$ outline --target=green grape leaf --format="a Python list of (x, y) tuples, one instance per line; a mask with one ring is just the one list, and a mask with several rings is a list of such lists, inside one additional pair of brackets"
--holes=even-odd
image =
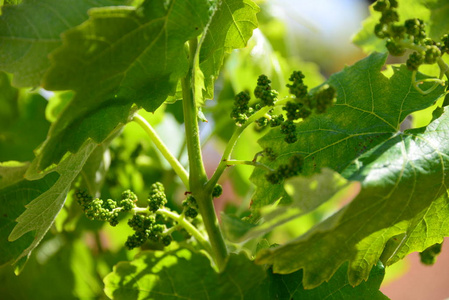
[(247, 240), (272, 231), (273, 229), (294, 219), (304, 215), (316, 209), (326, 202), (339, 203), (350, 201), (356, 197), (360, 190), (360, 183), (356, 181), (350, 182), (334, 171), (325, 168), (318, 174), (314, 174), (308, 177), (300, 176), (292, 178), (286, 181), (284, 185), (292, 200), (290, 204), (264, 207), (258, 212), (263, 221), (260, 225), (252, 228), (242, 237), (242, 240)]
[(231, 254), (224, 270), (219, 274), (211, 267), (209, 259), (201, 254), (193, 252), (187, 249), (180, 249), (168, 252), (159, 251), (149, 252), (141, 252), (132, 262), (121, 262), (114, 267), (114, 271), (104, 278), (106, 295), (112, 299), (159, 299), (163, 298), (200, 300), (205, 299), (246, 299), (247, 293), (264, 279), (265, 275), (263, 268), (254, 264), (243, 254)]
[(221, 225), (223, 233), (227, 240), (234, 242), (241, 242), (244, 236), (253, 229), (257, 225), (251, 224), (253, 223), (246, 222), (240, 218), (240, 217), (222, 212), (221, 215)]
[(0, 3), (2, 5), (16, 5), (22, 2), (22, 0), (1, 0)]
[(6, 162), (0, 163), (0, 189), (8, 186), (20, 181), (24, 179), (26, 171), (29, 167), (29, 163), (26, 163), (14, 161), (8, 161)]
[(433, 122), (426, 128), (415, 129), (396, 134), (359, 159), (357, 163), (359, 167), (351, 179), (362, 181), (362, 191), (350, 204), (294, 241), (274, 250), (265, 250), (258, 256), (258, 263), (271, 263), (275, 273), (288, 273), (304, 268), (304, 287), (312, 288), (329, 279), (332, 275), (344, 262), (349, 261), (348, 282), (354, 286), (367, 279), (370, 271), (380, 257), (386, 266), (412, 252), (421, 251), (436, 243), (441, 243), (443, 237), (449, 235), (449, 230), (446, 225), (449, 213), (447, 187), (449, 180), (446, 174), (449, 168), (449, 159), (446, 154), (449, 150), (449, 113), (445, 112), (441, 117)]
[(304, 289), (302, 282), (303, 278), (303, 274), (302, 270), (289, 274), (273, 274), (271, 268), (267, 270), (267, 277), (261, 285), (254, 291), (252, 299), (286, 299), (297, 300), (301, 299), (314, 300), (330, 299), (331, 300), (359, 299), (382, 300), (389, 299), (379, 289), (385, 274), (384, 266), (379, 262), (371, 271), (368, 280), (353, 288), (349, 283), (347, 276), (348, 265), (347, 263), (339, 268), (330, 280), (313, 289)]
[(234, 49), (245, 47), (249, 39), (252, 35), (254, 29), (258, 27), (258, 23), (256, 15), (259, 11), (259, 7), (251, 0), (222, 0), (220, 3), (205, 31), (202, 38), (199, 56), (199, 66), (204, 76), (205, 86), (204, 97), (212, 100), (214, 92), (214, 83), (218, 75), (226, 53)]
[(10, 80), (7, 74), (3, 72), (0, 72), (0, 92), (1, 90), (0, 97), (0, 132), (7, 130), (16, 119), (19, 113), (18, 111), (17, 102), (19, 90), (11, 86)]
[[(446, 0), (398, 0), (398, 12), (401, 24), (406, 20), (412, 18), (418, 18), (424, 21), (426, 25), (426, 31), (429, 37), (439, 42), (444, 33), (449, 33), (449, 23), (446, 16), (449, 14), (449, 7)], [(378, 38), (374, 33), (374, 27), (379, 21), (381, 13), (373, 10), (372, 5), (370, 8), (370, 15), (363, 23), (363, 28), (354, 36), (353, 41), (356, 45), (360, 46), (365, 52), (370, 52), (374, 51), (385, 52), (385, 40)]]
[(27, 233), (21, 238), (13, 242), (8, 241), (8, 236), (16, 224), (15, 219), (21, 215), (25, 210), (25, 206), (31, 199), (36, 198), (52, 187), (58, 178), (58, 173), (52, 173), (39, 180), (33, 181), (24, 180), (24, 177), (26, 169), (22, 169), (15, 163), (8, 162), (0, 165), (0, 173), (2, 177), (0, 180), (0, 235), (0, 265), (2, 265), (16, 259), (33, 241), (33, 233)]
[(43, 75), (49, 67), (50, 63), (48, 59), (48, 54), (63, 44), (60, 37), (61, 33), (75, 26), (80, 24), (88, 18), (87, 10), (93, 7), (106, 6), (123, 3), (123, 1), (113, 0), (80, 0), (76, 1), (66, 0), (25, 0), (20, 5), (10, 6), (6, 6), (2, 8), (2, 14), (0, 17), (0, 70), (15, 74), (13, 84), (19, 87), (39, 86)]
[(32, 160), (35, 156), (33, 152), (45, 138), (49, 128), (49, 123), (45, 118), (45, 108), (48, 102), (41, 95), (23, 90), (22, 91), (11, 86), (9, 78), (5, 73), (0, 72), (0, 161), (6, 161), (10, 160), (25, 161)]
[(89, 247), (82, 239), (70, 239), (61, 234), (45, 240), (41, 244), (36, 250), (36, 255), (31, 256), (24, 270), (17, 277), (14, 273), (11, 266), (5, 266), (0, 269), (0, 279), (2, 283), (0, 286), (0, 293), (3, 299), (13, 300), (32, 299), (62, 299), (66, 300), (87, 299), (94, 299), (102, 295), (102, 282), (98, 275), (97, 270), (98, 262), (104, 263), (102, 256), (93, 256)]
[(54, 95), (49, 98), (45, 113), (46, 117), (47, 120), (52, 123), (56, 121), (58, 117), (58, 115), (62, 112), (66, 105), (70, 102), (74, 95), (74, 93), (70, 91), (64, 91), (62, 92), (55, 92)]
[[(49, 229), (64, 204), (65, 199), (73, 181), (79, 173), (87, 159), (97, 146), (96, 142), (88, 141), (81, 149), (78, 153), (69, 156), (50, 173), (41, 179), (34, 181), (23, 180), (15, 185), (7, 187), (10, 196), (6, 196), (6, 192), (1, 194), (6, 198), (2, 200), (5, 206), (11, 201), (15, 204), (11, 209), (23, 209), (23, 205), (26, 204), (26, 210), (15, 219), (17, 223), (9, 235), (8, 240), (13, 242), (25, 235), (29, 236), (28, 232), (33, 232), (34, 240), (20, 254), (16, 260), (16, 262), (22, 258), (29, 255), (34, 248), (38, 245)], [(30, 193), (30, 186), (36, 186)], [(1, 230), (9, 234), (10, 231)], [(10, 210), (9, 206), (6, 211)]]
[(89, 19), (82, 24), (63, 33), (63, 46), (54, 51), (50, 57), (52, 64), (43, 81), (44, 87), (49, 90), (74, 90), (76, 95), (59, 116), (50, 129), (49, 136), (43, 146), (38, 169), (44, 169), (54, 163), (58, 163), (67, 151), (75, 153), (89, 137), (99, 144), (121, 123), (126, 123), (135, 109), (134, 104), (152, 112), (160, 106), (168, 96), (175, 93), (178, 80), (188, 71), (188, 62), (184, 47), (185, 42), (199, 35), (209, 19), (210, 1), (203, 0), (187, 1), (145, 1), (140, 8), (122, 7), (93, 8), (89, 10)]
[[(373, 147), (397, 134), (400, 130), (400, 123), (411, 113), (433, 105), (443, 92), (444, 87), (439, 87), (429, 95), (423, 95), (414, 89), (412, 82), (412, 73), (404, 66), (394, 69), (394, 73), (389, 79), (381, 73), (387, 54), (372, 53), (373, 54), (338, 73), (331, 76), (327, 82), (337, 90), (337, 102), (322, 115), (314, 114), (304, 121), (297, 124), (297, 143), (287, 144), (284, 140), (285, 135), (281, 134), (279, 128), (269, 131), (259, 142), (262, 148), (271, 147), (277, 155), (276, 161), (262, 160), (273, 169), (282, 164), (288, 163), (289, 158), (296, 153), (305, 156), (303, 175), (311, 174), (327, 167), (339, 172), (343, 170), (355, 159)], [(271, 185), (265, 178), (266, 171), (256, 167), (250, 180), (258, 187), (253, 197), (253, 208), (261, 207), (272, 203), (283, 196), (285, 202), (291, 201), (281, 184)]]

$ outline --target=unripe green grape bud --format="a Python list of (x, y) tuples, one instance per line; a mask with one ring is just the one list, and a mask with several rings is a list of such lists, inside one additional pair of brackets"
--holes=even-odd
[(448, 34), (444, 34), (442, 38), (441, 39), (441, 51), (444, 53), (449, 53), (449, 36)]
[(259, 76), (257, 80), (257, 85), (260, 86), (265, 86), (265, 87), (269, 86), (271, 82), (266, 75), (263, 74)]
[(115, 200), (111, 199), (106, 199), (108, 200), (104, 201), (103, 206), (104, 209), (111, 211), (116, 208), (117, 208), (117, 204)]
[(386, 10), (389, 4), (388, 4), (386, 0), (378, 0), (373, 6), (373, 8), (375, 11), (382, 12)]
[(383, 23), (387, 24), (399, 21), (399, 17), (398, 13), (394, 10), (385, 10), (382, 14), (381, 19), (380, 17), (380, 22)]
[(398, 3), (397, 0), (389, 0), (390, 9), (391, 8), (396, 8), (398, 7)]
[(198, 213), (198, 211), (194, 208), (190, 207), (186, 210), (185, 215), (187, 217), (192, 218), (192, 219), (197, 217)]
[(441, 52), (439, 48), (437, 46), (433, 45), (434, 46), (427, 46), (426, 48), (424, 60), (426, 64), (432, 64), (436, 63), (437, 59), (441, 56)]
[(129, 199), (133, 201), (133, 202), (137, 202), (138, 200), (138, 198), (136, 194), (135, 193), (128, 189), (129, 190), (126, 190), (122, 193), (121, 198), (122, 199)]
[(270, 127), (276, 127), (281, 125), (284, 120), (284, 116), (281, 114), (277, 115), (272, 115), (272, 118), (269, 123), (270, 125)]
[(420, 53), (416, 52), (412, 52), (414, 53), (411, 53), (406, 63), (408, 69), (412, 71), (414, 71), (418, 70), (419, 66), (424, 62), (424, 56)]
[(212, 196), (213, 198), (217, 198), (222, 194), (223, 190), (222, 186), (220, 184), (216, 184), (213, 189), (212, 192)]
[(260, 118), (255, 121), (258, 126), (262, 128), (268, 125), (268, 121), (269, 122), (267, 118), (263, 117)]
[(295, 143), (297, 140), (297, 136), (293, 133), (289, 133), (289, 135), (288, 133), (284, 139), (285, 142), (289, 144)]
[(111, 214), (111, 215), (109, 219), (109, 222), (111, 226), (115, 227), (119, 223), (118, 218), (118, 213), (116, 212), (112, 213)]
[(401, 56), (405, 53), (405, 49), (391, 39), (388, 39), (386, 43), (386, 47), (391, 55), (396, 56)]
[(162, 240), (162, 244), (165, 246), (169, 246), (171, 243), (173, 239), (172, 238), (170, 235), (167, 235), (163, 237)]
[(277, 157), (277, 156), (273, 149), (269, 147), (268, 147), (264, 149), (264, 153), (267, 158), (272, 161), (274, 161)]
[(387, 26), (385, 24), (381, 23), (375, 25), (374, 32), (376, 36), (382, 39), (390, 36), (390, 35), (387, 30)]
[(403, 39), (405, 36), (406, 30), (404, 26), (396, 25), (390, 25), (389, 30), (390, 28), (391, 36), (394, 38), (399, 39)]

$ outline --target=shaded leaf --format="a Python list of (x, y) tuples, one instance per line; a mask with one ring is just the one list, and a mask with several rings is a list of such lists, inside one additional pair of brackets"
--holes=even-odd
[(36, 198), (51, 188), (58, 179), (59, 175), (55, 173), (50, 174), (40, 180), (32, 181), (27, 181), (23, 179), (26, 170), (18, 170), (13, 166), (9, 166), (3, 163), (0, 167), (0, 173), (4, 176), (0, 181), (0, 260), (0, 266), (14, 260), (33, 242), (33, 235), (31, 232), (27, 233), (21, 238), (13, 242), (8, 241), (8, 237), (10, 233), (17, 224), (15, 220), (25, 211), (25, 206), (32, 199)]
[(445, 225), (449, 215), (447, 188), (449, 181), (446, 176), (449, 160), (446, 154), (449, 150), (449, 113), (447, 112), (426, 128), (416, 129), (397, 134), (374, 149), (358, 160), (359, 169), (351, 178), (362, 181), (362, 191), (351, 203), (334, 215), (291, 243), (270, 251), (266, 251), (260, 254), (258, 261), (262, 263), (272, 263), (274, 272), (279, 273), (288, 273), (304, 268), (304, 287), (312, 288), (329, 279), (344, 262), (349, 261), (349, 281), (351, 285), (356, 285), (367, 279), (371, 269), (381, 257), (385, 265), (390, 265), (411, 252), (422, 251), (430, 246), (441, 242), (444, 236), (449, 236), (449, 229)]
[(270, 232), (275, 228), (292, 220), (313, 211), (321, 205), (329, 201), (333, 203), (341, 203), (350, 201), (357, 196), (360, 190), (360, 182), (349, 182), (338, 174), (329, 169), (323, 169), (321, 173), (313, 175), (309, 177), (300, 176), (287, 180), (284, 185), (293, 202), (287, 204), (263, 207), (259, 212), (261, 219), (261, 224), (250, 229), (242, 238), (243, 240), (253, 238), (262, 234)]
[(93, 7), (113, 5), (125, 2), (116, 0), (79, 0), (75, 1), (67, 0), (24, 0), (22, 4), (13, 6), (6, 6), (2, 8), (2, 14), (0, 18), (0, 70), (6, 71), (14, 74), (14, 85), (20, 87), (39, 86), (43, 75), (49, 67), (50, 63), (47, 55), (62, 44), (60, 34), (65, 31), (81, 23), (87, 19), (87, 10)]
[(51, 54), (52, 66), (44, 79), (44, 88), (51, 90), (74, 90), (76, 95), (53, 124), (48, 138), (43, 147), (38, 169), (44, 169), (53, 163), (58, 163), (67, 150), (74, 154), (89, 137), (100, 144), (120, 123), (125, 124), (134, 110), (133, 105), (144, 108), (148, 111), (153, 111), (159, 107), (169, 95), (174, 95), (179, 78), (185, 75), (189, 66), (184, 47), (185, 42), (199, 35), (209, 19), (209, 1), (202, 0), (192, 1), (146, 1), (140, 8), (120, 7), (96, 8), (89, 10), (89, 20), (63, 34), (63, 46)]
[(102, 291), (102, 284), (96, 271), (96, 262), (92, 254), (90, 249), (82, 239), (71, 240), (69, 236), (58, 235), (50, 239), (45, 240), (36, 250), (36, 254), (31, 257), (20, 276), (16, 276), (13, 272), (12, 267), (6, 266), (0, 268), (0, 279), (2, 283), (0, 286), (0, 293), (3, 299), (13, 300), (34, 299), (62, 299), (66, 300), (85, 299), (94, 299), (104, 295)]
[[(15, 261), (17, 261), (23, 257), (28, 256), (31, 252), (39, 243), (47, 232), (64, 204), (65, 199), (73, 181), (79, 173), (88, 158), (97, 145), (92, 142), (87, 142), (79, 152), (68, 157), (52, 172), (41, 179), (36, 181), (22, 181), (13, 186), (8, 187), (10, 194), (15, 196), (9, 196), (3, 201), (15, 201), (18, 203), (13, 205), (11, 209), (21, 209), (26, 203), (26, 210), (16, 219), (17, 223), (7, 239), (14, 242), (24, 235), (33, 232), (34, 239), (20, 254)], [(29, 185), (36, 186), (31, 194), (29, 191)], [(11, 231), (3, 231), (2, 232), (8, 233)]]
[(45, 108), (48, 102), (41, 95), (23, 90), (16, 89), (11, 86), (8, 76), (4, 73), (0, 71), (0, 161), (6, 161), (10, 160), (25, 161), (31, 160), (35, 157), (33, 151), (45, 138), (50, 124), (45, 118)]
[(10, 80), (7, 74), (3, 72), (0, 72), (0, 92), (1, 90), (0, 97), (0, 133), (8, 129), (15, 120), (17, 118), (18, 112), (17, 102), (19, 90), (11, 86)]
[(237, 216), (228, 214), (222, 212), (221, 217), (221, 225), (223, 233), (228, 240), (234, 242), (240, 241), (248, 232), (256, 226), (254, 224), (246, 222)]
[(130, 262), (121, 262), (114, 267), (114, 271), (104, 278), (105, 292), (108, 297), (115, 299), (161, 299), (161, 297), (168, 299), (190, 299), (194, 300), (211, 299), (245, 299), (245, 295), (265, 277), (265, 273), (261, 267), (255, 265), (243, 254), (236, 255), (232, 253), (225, 268), (222, 273), (218, 273), (212, 268), (208, 259), (204, 256), (186, 249), (181, 249), (168, 252), (157, 251), (151, 252), (143, 252)]
[[(412, 85), (411, 72), (404, 66), (394, 69), (394, 73), (389, 79), (380, 72), (385, 61), (387, 54), (375, 53), (366, 58), (330, 77), (328, 83), (337, 90), (337, 101), (326, 113), (319, 115), (313, 115), (304, 121), (297, 124), (297, 142), (290, 144), (284, 142), (285, 135), (281, 134), (279, 129), (270, 130), (258, 143), (264, 148), (271, 147), (278, 156), (274, 162), (264, 159), (264, 163), (273, 168), (286, 163), (293, 154), (302, 154), (305, 158), (303, 175), (308, 175), (327, 167), (339, 172), (343, 170), (355, 159), (373, 147), (397, 134), (400, 129), (400, 125), (407, 115), (413, 112), (431, 106), (439, 98), (443, 91), (442, 87), (437, 88), (434, 92), (424, 96), (415, 90)], [(253, 197), (253, 207), (257, 208), (272, 203), (281, 197), (285, 197), (284, 201), (290, 201), (281, 184), (273, 185), (266, 181), (265, 177), (266, 171), (256, 168), (253, 173), (251, 179), (257, 187), (256, 192)]]

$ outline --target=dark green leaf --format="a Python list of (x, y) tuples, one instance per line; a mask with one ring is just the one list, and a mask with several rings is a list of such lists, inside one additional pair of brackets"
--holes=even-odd
[(14, 300), (35, 299), (62, 299), (66, 300), (85, 299), (97, 299), (101, 295), (104, 297), (101, 280), (98, 278), (96, 261), (93, 256), (90, 249), (83, 240), (79, 239), (72, 241), (70, 240), (71, 236), (58, 235), (58, 236), (45, 240), (36, 250), (36, 254), (31, 257), (22, 273), (17, 277), (13, 272), (12, 267), (6, 266), (0, 268), (0, 295), (2, 295), (2, 299)]
[(236, 255), (232, 253), (225, 268), (222, 273), (218, 273), (212, 268), (208, 259), (204, 256), (186, 249), (181, 249), (169, 252), (156, 251), (152, 252), (144, 252), (140, 254), (131, 262), (120, 262), (104, 280), (106, 294), (111, 298), (119, 300), (124, 299), (189, 299), (193, 300), (212, 299), (245, 299), (246, 293), (262, 281), (265, 276), (263, 269), (255, 265), (243, 254)]
[(0, 163), (0, 189), (8, 186), (20, 181), (24, 179), (25, 175), (26, 172), (29, 166), (29, 163), (23, 163), (15, 161), (7, 161), (9, 162)]
[(223, 232), (227, 239), (234, 242), (239, 241), (249, 231), (255, 227), (255, 225), (244, 221), (240, 218), (234, 215), (231, 215), (223, 213), (221, 215), (221, 223)]
[(0, 72), (0, 161), (6, 161), (10, 160), (25, 161), (31, 160), (35, 157), (33, 151), (45, 138), (50, 124), (45, 118), (45, 108), (48, 102), (41, 95), (23, 90), (21, 91), (12, 87), (8, 77), (5, 73)]
[(13, 6), (6, 6), (2, 8), (2, 14), (0, 18), (0, 70), (6, 71), (14, 74), (14, 85), (20, 87), (39, 86), (43, 75), (50, 65), (47, 55), (62, 44), (60, 34), (65, 31), (81, 23), (87, 19), (87, 10), (93, 7), (113, 5), (122, 3), (125, 1), (111, 0), (24, 0), (22, 4)]
[(19, 239), (13, 242), (8, 241), (8, 236), (15, 226), (17, 224), (15, 220), (25, 211), (25, 205), (29, 203), (31, 199), (37, 198), (51, 188), (55, 183), (59, 177), (57, 173), (52, 173), (39, 180), (33, 181), (27, 181), (23, 179), (26, 169), (17, 173), (16, 167), (11, 166), (7, 166), (3, 163), (0, 167), (0, 174), (4, 175), (0, 181), (0, 244), (0, 265), (2, 265), (16, 259), (33, 241), (33, 234), (29, 232)]
[(285, 245), (274, 250), (261, 253), (259, 263), (273, 263), (274, 273), (288, 273), (304, 268), (304, 286), (310, 288), (318, 285), (329, 278), (344, 262), (349, 261), (349, 281), (351, 285), (357, 285), (367, 278), (372, 267), (382, 257), (383, 264), (390, 265), (412, 252), (421, 251), (436, 243), (440, 243), (444, 237), (449, 235), (449, 229), (445, 225), (449, 211), (447, 188), (449, 181), (447, 176), (449, 160), (446, 154), (449, 150), (449, 113), (447, 112), (426, 128), (411, 130), (402, 133), (398, 133), (359, 159), (357, 164), (361, 168), (353, 175), (353, 179), (362, 181), (362, 191), (355, 200), (334, 215), (291, 243)]
[(48, 138), (43, 147), (39, 168), (44, 169), (53, 163), (57, 163), (68, 150), (74, 154), (89, 137), (100, 144), (120, 123), (127, 123), (134, 103), (148, 111), (153, 111), (159, 107), (170, 94), (174, 94), (178, 80), (187, 72), (188, 62), (184, 47), (185, 42), (199, 35), (209, 19), (209, 1), (202, 0), (192, 1), (146, 1), (141, 8), (123, 7), (97, 8), (89, 10), (90, 19), (77, 27), (63, 33), (63, 46), (51, 54), (52, 66), (44, 79), (44, 86), (50, 90), (75, 90), (76, 95), (53, 124)]

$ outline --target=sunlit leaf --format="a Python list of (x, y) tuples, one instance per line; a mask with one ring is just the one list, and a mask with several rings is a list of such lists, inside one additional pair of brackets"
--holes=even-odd
[(204, 39), (201, 45), (201, 49), (199, 55), (199, 65), (204, 75), (205, 85), (205, 89), (204, 96), (209, 99), (213, 99), (214, 87), (214, 83), (218, 75), (226, 53), (237, 48), (242, 48), (246, 46), (248, 40), (252, 35), (253, 31), (258, 25), (256, 15), (259, 11), (258, 6), (251, 0), (222, 0), (219, 4), (204, 35)]
[(272, 251), (268, 250), (260, 254), (259, 263), (272, 263), (275, 273), (288, 273), (304, 268), (304, 287), (314, 287), (329, 279), (332, 275), (344, 262), (349, 261), (349, 284), (356, 285), (367, 279), (371, 269), (381, 257), (386, 266), (395, 262), (411, 252), (422, 251), (436, 243), (440, 243), (444, 237), (449, 235), (449, 231), (446, 225), (449, 213), (448, 198), (446, 188), (449, 182), (447, 174), (449, 162), (446, 154), (449, 150), (449, 113), (445, 114), (425, 128), (410, 130), (403, 133), (398, 133), (359, 159), (356, 165), (358, 169), (351, 178), (362, 182), (362, 191), (353, 201), (334, 215), (294, 241)]

